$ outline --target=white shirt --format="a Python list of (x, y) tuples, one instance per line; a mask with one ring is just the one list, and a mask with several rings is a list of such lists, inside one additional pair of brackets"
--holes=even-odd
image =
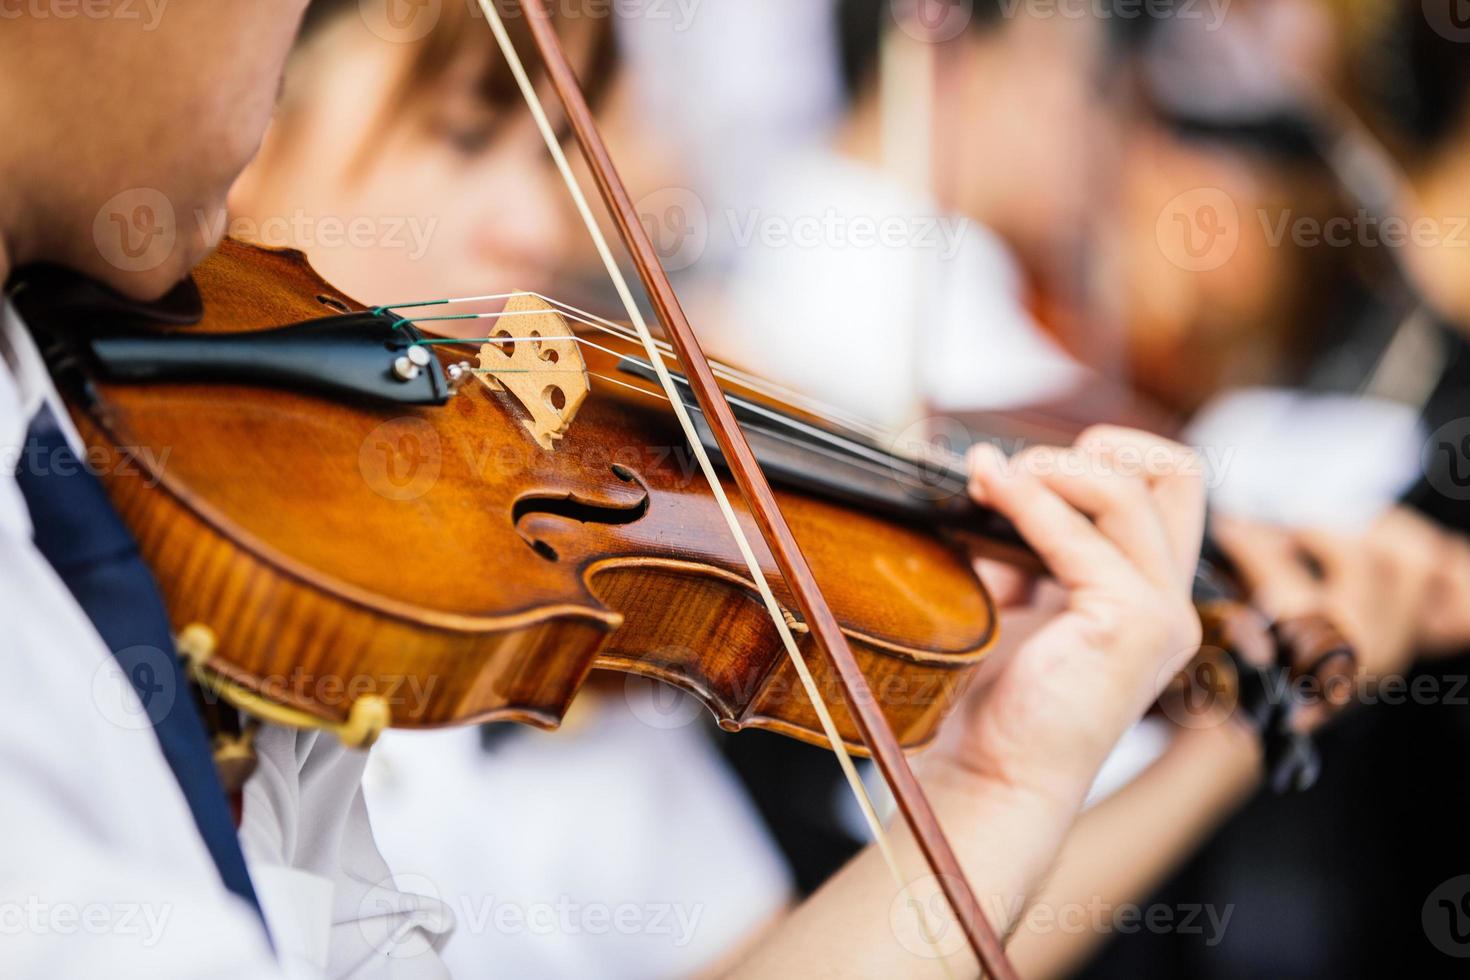
[(922, 419), (925, 410), (972, 411), (1033, 403), (1082, 383), (1087, 372), (1044, 334), (1023, 306), (1021, 270), (1003, 242), (979, 222), (943, 212), (878, 170), (828, 151), (795, 157), (755, 205), (708, 216), (735, 237), (738, 264), (718, 288), (726, 309), (707, 345), (720, 359), (756, 369), (765, 378), (896, 432)]
[[(700, 206), (719, 209), (748, 200), (762, 179), (792, 147), (822, 139), (842, 115), (843, 100), (837, 40), (833, 27), (835, 0), (741, 0), (737, 3), (702, 3), (698, 0), (674, 0), (665, 3), (631, 4), (617, 24), (620, 52), (635, 91), (640, 121), (696, 173)], [(722, 256), (730, 243), (716, 234), (709, 243)], [(732, 51), (751, 52), (750, 57), (729, 57)], [(655, 191), (649, 203), (660, 204), (661, 194)]]
[(328, 736), (267, 728), (258, 737), (259, 770), (246, 788), (242, 842), (281, 963), (275, 961), (254, 912), (225, 889), (130, 683), (65, 587), (32, 544), (28, 512), (13, 476), (30, 419), (47, 403), (80, 448), (31, 338), (8, 303), (0, 314), (0, 663), (7, 681), (0, 699), (0, 906), (0, 977), (46, 980), (57, 977), (268, 977), (437, 980), (448, 975), (435, 953), (453, 922), (438, 904), (398, 890), (374, 844), (359, 786), (367, 755), (348, 751)]
[(456, 977), (653, 979), (694, 976), (729, 958), (787, 906), (792, 890), (788, 869), (740, 784), (703, 730), (709, 712), (693, 700), (632, 677), (617, 692), (583, 691), (561, 732), (519, 731), (487, 751), (477, 729), (387, 733), (376, 749), (364, 783), (377, 838), (405, 887), (436, 896), (451, 907), (458, 926), (442, 955)]
[(254, 912), (224, 888), (133, 688), (62, 582), (32, 544), (29, 517), (13, 475), (30, 419), (47, 400), (64, 417), (30, 337), (7, 302), (0, 312), (0, 565), (0, 777), (0, 975), (9, 978), (261, 978), (279, 975)]
[(1200, 448), (1207, 464), (1212, 503), (1217, 511), (1288, 527), (1329, 527), (1351, 532), (1363, 528), (1401, 498), (1423, 474), (1420, 454), (1427, 435), (1420, 423), (1418, 407), (1368, 396), (1308, 392), (1275, 388), (1248, 388), (1225, 392), (1211, 401), (1190, 423), (1188, 440)]
[(245, 787), (241, 841), (260, 901), (282, 962), (300, 975), (335, 980), (443, 980), (451, 975), (437, 954), (456, 923), (448, 905), (412, 886), (401, 887), (377, 848), (360, 784), (369, 753), (346, 749), (331, 735), (265, 726), (256, 737), (259, 767)]

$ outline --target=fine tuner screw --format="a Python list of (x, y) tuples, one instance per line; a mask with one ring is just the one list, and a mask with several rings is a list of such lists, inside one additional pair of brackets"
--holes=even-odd
[(400, 382), (409, 382), (417, 379), (425, 368), (431, 363), (431, 355), (423, 346), (414, 346), (409, 348), (405, 354), (396, 358), (393, 363), (393, 374)]
[(446, 376), (451, 393), (457, 393), (473, 376), (472, 364), (466, 360), (449, 365), (446, 369)]

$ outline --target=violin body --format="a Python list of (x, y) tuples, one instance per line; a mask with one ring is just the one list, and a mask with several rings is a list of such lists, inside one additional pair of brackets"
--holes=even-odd
[[(593, 669), (609, 669), (675, 684), (705, 703), (725, 729), (764, 728), (825, 745), (820, 725), (667, 403), (633, 389), (594, 384), (564, 434), (548, 449), (525, 424), (524, 408), (492, 384), (469, 383), (441, 407), (390, 405), (267, 386), (208, 382), (115, 383), (90, 374), (81, 386), (64, 386), (82, 437), (106, 458), (128, 458), (102, 478), (155, 574), (180, 634), (211, 637), (196, 666), (232, 690), (330, 726), (344, 726), (364, 702), (388, 711), (384, 725), (419, 728), (508, 720), (554, 729)], [(881, 707), (906, 750), (929, 742), (995, 638), (996, 614), (964, 551), (937, 532), (787, 489), (778, 498)], [(365, 309), (318, 278), (300, 254), (227, 242), (194, 273), (205, 312), (195, 325), (158, 324), (158, 329), (196, 335), (260, 330)], [(741, 496), (726, 476), (729, 495), (802, 647), (813, 646)], [(849, 749), (864, 748), (824, 656), (807, 658)], [(588, 368), (611, 371), (618, 358), (594, 353)], [(434, 346), (441, 364), (460, 359)]]

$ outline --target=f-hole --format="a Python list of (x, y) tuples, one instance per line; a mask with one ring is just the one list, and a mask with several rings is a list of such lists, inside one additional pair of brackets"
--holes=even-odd
[(642, 491), (637, 500), (623, 505), (600, 503), (570, 494), (560, 496), (542, 495), (528, 495), (517, 500), (512, 507), (512, 522), (521, 535), (538, 555), (549, 561), (559, 561), (560, 555), (549, 543), (530, 537), (521, 527), (522, 520), (531, 515), (542, 514), (556, 516), (586, 524), (613, 526), (629, 525), (643, 518), (649, 510), (649, 498), (647, 487), (633, 471), (622, 465), (614, 465), (610, 470), (620, 482), (636, 484)]

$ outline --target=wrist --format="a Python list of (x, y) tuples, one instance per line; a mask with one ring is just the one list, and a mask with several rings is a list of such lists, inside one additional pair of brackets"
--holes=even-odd
[(1256, 730), (1234, 719), (1223, 719), (1219, 725), (1203, 728), (1179, 728), (1167, 754), (1176, 757), (1192, 768), (1211, 773), (1216, 784), (1231, 795), (1244, 795), (1254, 791), (1264, 779), (1266, 756), (1263, 743)]
[(1023, 786), (980, 772), (949, 759), (937, 759), (917, 773), (961, 863), (975, 887), (977, 896), (997, 930), (1006, 935), (1015, 927), (1024, 908), (1055, 862), (1056, 856), (1080, 811), (1080, 800), (1062, 800), (1028, 786)]
[(1064, 833), (1081, 808), (1087, 787), (1075, 792), (1061, 784), (1048, 785), (1012, 780), (1001, 774), (986, 772), (948, 756), (923, 759), (915, 773), (932, 801), (943, 801), (942, 808), (955, 814), (955, 819), (968, 825), (982, 825), (989, 815), (1002, 812), (1033, 823), (1040, 831), (1053, 826)]

